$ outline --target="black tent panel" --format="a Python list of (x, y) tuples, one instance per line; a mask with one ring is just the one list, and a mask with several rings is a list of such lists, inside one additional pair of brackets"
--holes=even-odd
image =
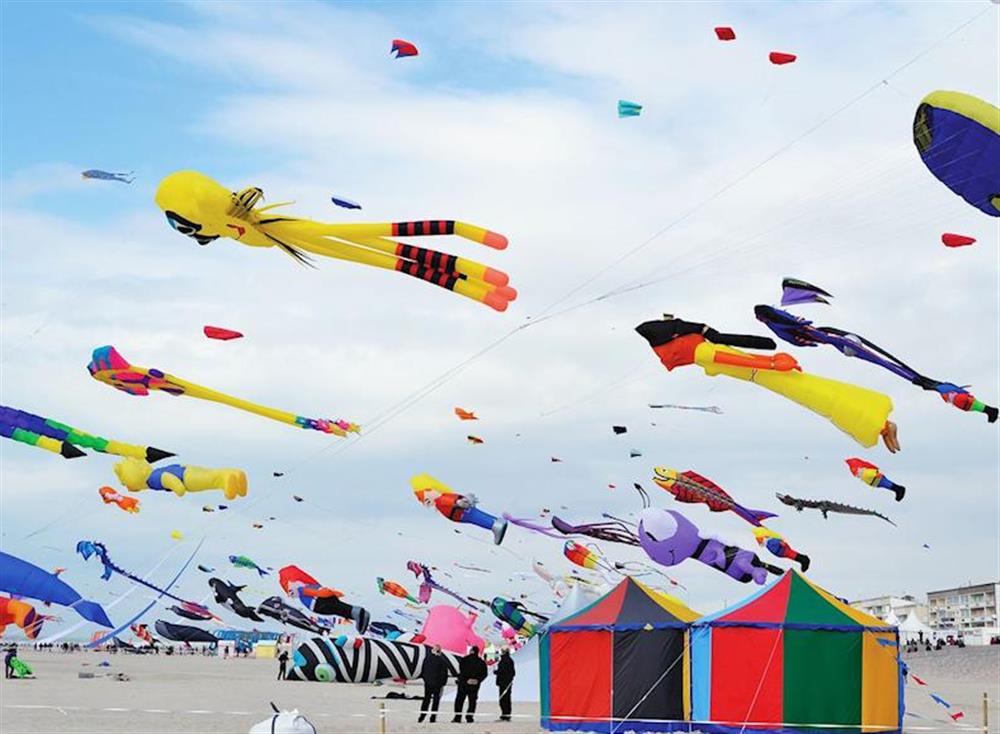
[(615, 720), (684, 720), (684, 649), (684, 629), (655, 629), (653, 630), (615, 631), (613, 650), (613, 692), (612, 715)]

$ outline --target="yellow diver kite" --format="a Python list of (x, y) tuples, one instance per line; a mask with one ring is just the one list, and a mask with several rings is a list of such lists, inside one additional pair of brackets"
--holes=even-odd
[(93, 378), (132, 395), (147, 396), (151, 390), (159, 390), (172, 395), (184, 395), (220, 403), (291, 425), (344, 437), (349, 432), (359, 433), (359, 425), (342, 420), (313, 419), (253, 403), (183, 380), (154, 368), (146, 368), (133, 365), (121, 356), (113, 346), (104, 346), (94, 350), (88, 370)]
[(247, 495), (247, 476), (242, 470), (229, 468), (213, 469), (177, 464), (154, 467), (148, 463), (137, 459), (127, 458), (115, 464), (114, 470), (118, 478), (130, 492), (138, 492), (148, 489), (163, 491), (172, 491), (178, 496), (182, 496), (187, 492), (198, 492), (217, 489), (223, 491), (226, 498), (230, 500)]
[(498, 311), (504, 311), (517, 295), (505, 273), (461, 257), (397, 242), (389, 237), (432, 236), (453, 234), (495, 249), (505, 249), (508, 243), (503, 235), (459, 221), (437, 220), (385, 223), (355, 223), (331, 224), (269, 213), (275, 208), (291, 202), (286, 202), (255, 208), (263, 198), (263, 191), (254, 186), (235, 193), (203, 174), (193, 171), (180, 171), (163, 178), (154, 199), (174, 229), (204, 245), (224, 236), (252, 247), (278, 247), (301, 263), (311, 264), (309, 253), (396, 271), (421, 279), (485, 304)]
[(691, 364), (700, 365), (709, 376), (720, 374), (754, 383), (783, 396), (824, 417), (865, 447), (875, 446), (880, 436), (890, 452), (894, 453), (900, 450), (896, 424), (888, 420), (893, 407), (891, 399), (886, 395), (861, 387), (802, 372), (796, 360), (789, 354), (753, 355), (732, 347), (773, 350), (777, 347), (773, 339), (751, 335), (723, 334), (702, 323), (688, 322), (668, 316), (661, 320), (645, 322), (636, 327), (636, 331), (645, 338), (668, 370)]

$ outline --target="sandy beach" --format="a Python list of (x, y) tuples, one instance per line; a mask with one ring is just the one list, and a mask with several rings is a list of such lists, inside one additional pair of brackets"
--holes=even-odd
[[(157, 656), (46, 653), (22, 650), (22, 657), (34, 668), (37, 679), (4, 681), (0, 690), (0, 732), (7, 734), (63, 732), (117, 732), (126, 733), (191, 732), (246, 733), (253, 724), (267, 717), (271, 700), (284, 709), (299, 708), (321, 732), (380, 732), (379, 703), (385, 703), (387, 732), (540, 732), (537, 703), (516, 703), (514, 723), (498, 723), (494, 686), (485, 684), (476, 724), (451, 724), (447, 715), (443, 723), (418, 725), (415, 720), (418, 701), (372, 700), (394, 690), (419, 695), (420, 684), (405, 687), (289, 682), (275, 681), (276, 664), (273, 660), (229, 659), (195, 656)], [(905, 729), (912, 732), (982, 731), (982, 695), (990, 695), (990, 732), (1000, 732), (1000, 646), (947, 650), (906, 656), (911, 670), (930, 684), (926, 688), (908, 684)], [(942, 708), (929, 699), (932, 691), (966, 714), (959, 724), (950, 721)], [(98, 677), (83, 680), (77, 676), (82, 670), (94, 673)], [(116, 681), (113, 674), (126, 673), (129, 681)], [(97, 667), (103, 661), (109, 661), (110, 667)]]
[[(20, 655), (35, 671), (35, 680), (4, 680), (0, 689), (0, 731), (4, 734), (64, 732), (114, 732), (144, 734), (175, 732), (200, 732), (245, 734), (252, 725), (270, 715), (270, 701), (285, 709), (299, 708), (321, 732), (380, 732), (379, 704), (384, 702), (387, 713), (386, 732), (458, 731), (471, 732), (539, 732), (537, 703), (514, 704), (515, 723), (497, 723), (496, 689), (491, 680), (484, 684), (478, 714), (479, 720), (474, 725), (449, 723), (451, 703), (442, 701), (442, 711), (449, 712), (434, 725), (415, 723), (419, 701), (372, 700), (372, 696), (383, 696), (389, 691), (404, 691), (410, 695), (420, 695), (421, 684), (371, 686), (276, 681), (277, 663), (273, 660), (213, 658), (198, 655), (183, 656), (40, 652), (22, 649)], [(124, 672), (130, 679), (121, 683), (110, 676)], [(96, 674), (92, 680), (77, 677), (81, 670)], [(111, 667), (97, 667), (104, 660)]]

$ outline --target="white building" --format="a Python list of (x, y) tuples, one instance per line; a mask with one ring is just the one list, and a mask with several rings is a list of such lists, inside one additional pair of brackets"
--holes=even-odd
[(992, 637), (1000, 635), (1000, 583), (994, 582), (984, 584), (927, 592), (928, 623), (939, 634), (956, 633), (964, 639), (967, 644), (988, 644)]
[(904, 623), (910, 615), (915, 615), (917, 619), (924, 624), (928, 623), (927, 607), (910, 595), (900, 597), (892, 596), (884, 596), (850, 602), (851, 606), (886, 622), (893, 614), (896, 623)]

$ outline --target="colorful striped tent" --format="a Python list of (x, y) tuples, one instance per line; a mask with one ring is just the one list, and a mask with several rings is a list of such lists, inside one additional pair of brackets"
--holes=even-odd
[(692, 686), (692, 720), (694, 729), (706, 732), (780, 731), (784, 734), (828, 730), (858, 732), (900, 732), (903, 703), (897, 629), (844, 603), (795, 571), (789, 572), (740, 604), (696, 621), (691, 630)]
[(550, 730), (619, 731), (660, 731), (687, 730), (690, 709), (687, 628), (699, 615), (672, 597), (655, 591), (630, 578), (626, 578), (607, 594), (578, 612), (551, 624), (540, 642), (541, 725)]

